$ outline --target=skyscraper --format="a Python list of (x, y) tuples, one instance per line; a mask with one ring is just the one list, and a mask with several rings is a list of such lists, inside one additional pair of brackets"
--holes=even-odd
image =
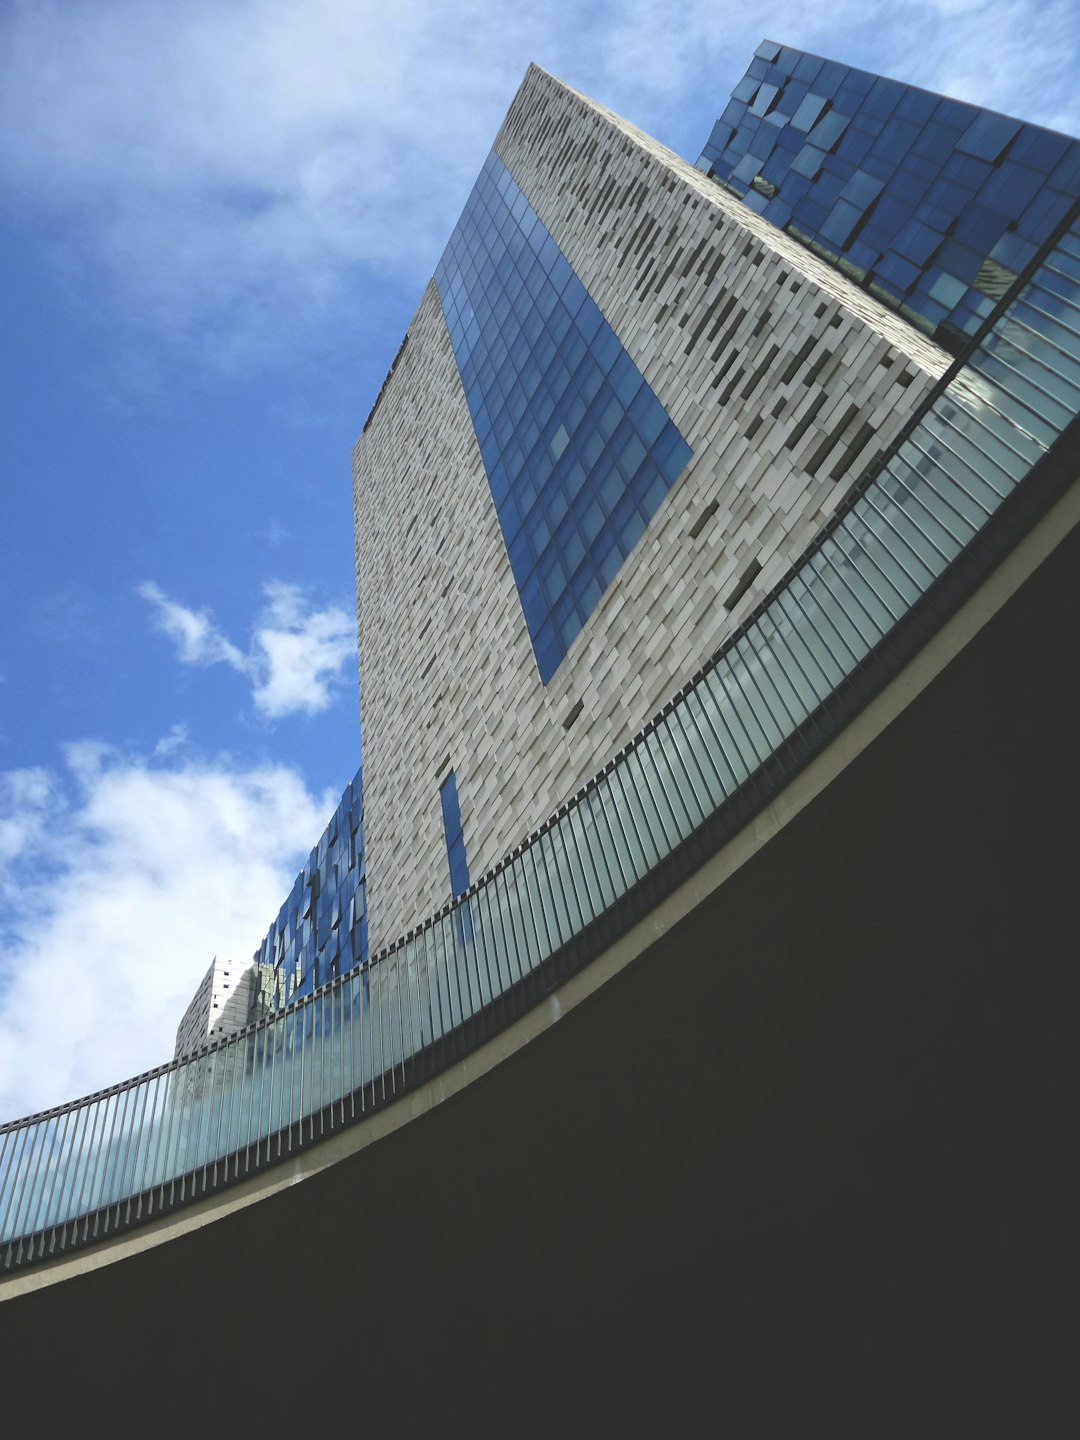
[(945, 370), (951, 357), (898, 313), (632, 126), (533, 66), (518, 92), (355, 449), (355, 496), (370, 918), (373, 954), (450, 895), (440, 794), (452, 774), (470, 875), (476, 880), (608, 760), (731, 633), (838, 508)]
[(241, 1023), (291, 1003), (358, 965), (367, 958), (367, 925), (365, 909), (365, 871), (362, 773), (359, 769), (344, 791), (328, 823), (255, 953), (250, 1012)]
[(625, 743), (726, 638), (842, 504), (1066, 214), (1080, 191), (1080, 141), (767, 41), (762, 42), (693, 168), (627, 123), (533, 66), (514, 101), (355, 447), (354, 496), (367, 784), (367, 885), (359, 773), (260, 947), (254, 1014), (310, 992), (366, 955), (370, 898), (373, 953), (481, 876)]

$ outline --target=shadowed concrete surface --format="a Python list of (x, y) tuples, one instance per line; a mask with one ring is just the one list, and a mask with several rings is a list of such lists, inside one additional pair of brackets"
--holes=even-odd
[(244, 1423), (273, 1433), (299, 1425), (404, 1433), (610, 1433), (664, 1425), (665, 1432), (751, 1435), (1064, 1437), (1080, 1434), (1080, 1189), (1075, 1156), (1078, 1083), (1077, 805), (1080, 793), (1078, 650), (1080, 539), (1075, 531), (965, 651), (830, 787), (692, 915), (545, 1033), (445, 1104), (304, 1183), (145, 1253), (0, 1305), (6, 1433), (56, 1432), (61, 1425), (115, 1434), (176, 1433)]

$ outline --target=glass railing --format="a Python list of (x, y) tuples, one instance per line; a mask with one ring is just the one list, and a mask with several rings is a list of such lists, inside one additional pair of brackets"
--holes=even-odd
[(1056, 470), (1080, 401), (1080, 230), (1074, 220), (1040, 256), (1010, 302), (1001, 304), (972, 353), (940, 383), (877, 468), (783, 580), (686, 688), (567, 805), (465, 895), (377, 957), (285, 1010), (203, 1051), (95, 1095), (0, 1127), (0, 1268), (32, 1263), (146, 1220), (277, 1162), (402, 1094), (507, 1024), (573, 969), (587, 962), (711, 852), (823, 745), (975, 584), (1011, 538), (1003, 521)]

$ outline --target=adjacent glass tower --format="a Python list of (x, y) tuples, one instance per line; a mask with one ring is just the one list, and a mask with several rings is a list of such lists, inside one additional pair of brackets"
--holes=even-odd
[(714, 127), (697, 165), (756, 211), (824, 257), (953, 352), (958, 351), (1063, 218), (1080, 189), (1080, 142), (1055, 132), (765, 40)]
[(362, 770), (346, 787), (329, 822), (254, 956), (256, 980), (252, 987), (250, 1016), (255, 1018), (299, 998), (367, 959)]

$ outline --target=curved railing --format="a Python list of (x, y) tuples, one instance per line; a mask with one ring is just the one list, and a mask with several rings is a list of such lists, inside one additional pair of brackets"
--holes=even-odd
[(989, 320), (970, 356), (950, 370), (855, 497), (844, 506), (779, 585), (681, 693), (567, 805), (469, 892), (379, 956), (287, 1009), (191, 1056), (84, 1099), (0, 1127), (0, 1263), (5, 1268), (31, 1263), (115, 1232), (268, 1166), (401, 1094), (498, 1030), (567, 974), (589, 960), (720, 845), (835, 733), (961, 600), (1075, 473), (1080, 389), (1080, 230), (1074, 215)]

